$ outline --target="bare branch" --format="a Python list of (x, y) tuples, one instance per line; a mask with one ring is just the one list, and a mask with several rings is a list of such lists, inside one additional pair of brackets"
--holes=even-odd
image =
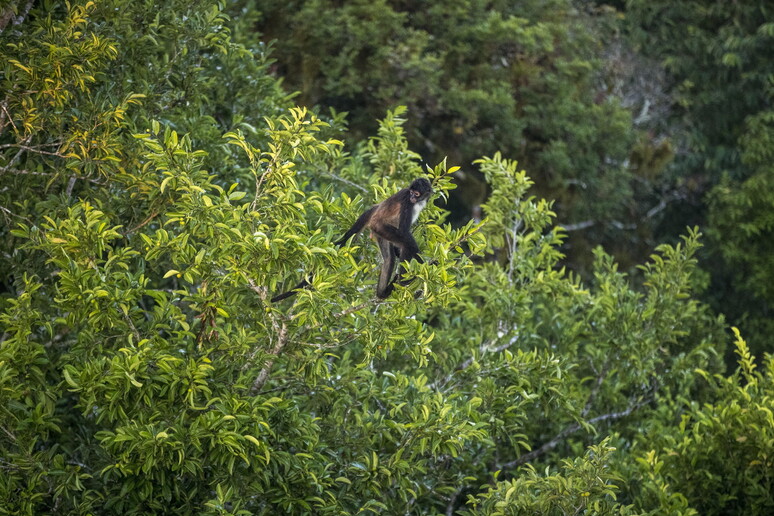
[(460, 488), (452, 495), (446, 509), (446, 516), (453, 516), (454, 510), (457, 506), (457, 501), (462, 493), (464, 488)]
[(369, 302), (364, 302), (359, 305), (354, 306), (347, 309), (334, 315), (335, 318), (340, 318), (360, 310), (361, 309), (366, 307), (370, 304), (372, 303)]
[(0, 34), (8, 24), (14, 17), (14, 11), (13, 7), (9, 5), (5, 8), (4, 12), (0, 13)]
[[(27, 175), (49, 177), (56, 176), (60, 174), (48, 172), (40, 172), (23, 169), (18, 169), (10, 167), (0, 167), (0, 172), (5, 172), (16, 175)], [(104, 185), (105, 181), (97, 179), (86, 177), (71, 176), (70, 181), (76, 180), (80, 179), (95, 184)]]
[(28, 1), (23, 10), (17, 15), (13, 21), (13, 24), (16, 26), (20, 25), (24, 20), (29, 12), (35, 0), (28, 0)]
[[(483, 353), (498, 353), (512, 346), (516, 341), (516, 339), (514, 339), (509, 342), (501, 345), (494, 348), (490, 349), (486, 345), (482, 345), (479, 350)], [(457, 370), (463, 370), (469, 367), (473, 364), (474, 359), (475, 358), (471, 357), (457, 367)]]
[(251, 394), (256, 394), (263, 386), (267, 380), (276, 358), (282, 351), (287, 343), (288, 337), (288, 330), (286, 322), (282, 321), (280, 330), (276, 344), (270, 353), (274, 358), (268, 360), (251, 387)]
[(146, 225), (151, 222), (154, 218), (158, 216), (160, 212), (156, 210), (144, 220), (142, 222), (128, 230), (125, 234), (129, 234), (133, 233)]
[(609, 354), (603, 366), (601, 371), (598, 375), (597, 379), (588, 398), (584, 408), (581, 414), (584, 418), (588, 414), (594, 402), (609, 371), (610, 366), (611, 362), (611, 357)]
[[(530, 462), (545, 453), (550, 451), (560, 444), (564, 439), (581, 429), (580, 423), (574, 423), (562, 431), (549, 441), (538, 448), (528, 453), (522, 455), (517, 459), (504, 464), (497, 469), (510, 468), (514, 468)], [(623, 411), (609, 413), (595, 417), (587, 421), (588, 424), (593, 424), (605, 421), (620, 419), (628, 416), (636, 410), (650, 401), (650, 396), (631, 405)]]
[(18, 169), (10, 167), (0, 167), (0, 172), (6, 172), (17, 175), (29, 175), (46, 176), (50, 176), (55, 175), (51, 173), (41, 172), (32, 171), (24, 169)]
[(597, 222), (592, 220), (588, 220), (580, 222), (573, 224), (561, 224), (561, 227), (567, 232), (582, 230), (593, 226), (597, 224)]
[[(248, 279), (248, 283), (251, 289), (258, 294), (261, 299), (265, 304), (269, 304), (268, 297), (268, 289), (264, 286), (258, 286), (253, 279)], [(271, 322), (273, 327), (276, 332), (279, 332), (280, 328), (275, 318), (271, 316)]]
[(617, 229), (622, 230), (633, 230), (637, 228), (637, 223), (633, 223), (625, 224), (623, 222), (615, 220), (611, 220), (610, 224)]
[[(269, 314), (270, 321), (274, 330), (277, 334), (277, 341), (270, 354), (273, 358), (268, 360), (253, 383), (249, 393), (254, 395), (261, 389), (268, 379), (270, 373), (276, 359), (280, 355), (287, 343), (289, 333), (286, 319), (273, 314)], [(266, 305), (268, 302), (268, 288), (257, 285), (254, 280), (248, 278), (248, 283), (251, 289), (256, 292)]]
[(259, 179), (256, 173), (255, 196), (253, 202), (251, 203), (250, 210), (255, 212), (260, 195), (260, 190), (262, 185), (266, 179), (269, 174), (273, 171), (275, 167), (279, 165), (278, 160), (282, 150), (282, 143), (277, 148), (274, 158), (267, 166)]
[(15, 217), (26, 221), (31, 224), (33, 224), (32, 220), (22, 215), (14, 213), (10, 210), (4, 206), (0, 205), (0, 211), (2, 211), (8, 225), (11, 226), (11, 221), (9, 218), (9, 216)]
[[(429, 388), (434, 390), (444, 388), (456, 372), (464, 370), (473, 365), (475, 359), (474, 357), (470, 357), (455, 368), (453, 372), (441, 379), (428, 385)], [(489, 348), (491, 341), (483, 343), (479, 347), (479, 351), (482, 355), (486, 353), (498, 353), (510, 347), (516, 343), (518, 339), (514, 338), (508, 342), (494, 348), (490, 349)]]
[(369, 193), (368, 189), (358, 184), (346, 179), (339, 176), (329, 171), (325, 171), (324, 173), (334, 179), (340, 182), (344, 183), (365, 193)]
[(7, 108), (7, 104), (8, 96), (0, 103), (0, 134), (1, 134), (6, 125), (6, 118), (8, 118), (10, 123), (13, 124), (12, 118), (8, 112)]
[(135, 343), (139, 343), (142, 339), (140, 334), (133, 322), (127, 313), (121, 311), (123, 317), (132, 331), (136, 341)]
[[(620, 230), (629, 230), (636, 229), (638, 223), (626, 223), (616, 220), (600, 221), (590, 220), (587, 220), (572, 224), (559, 224), (567, 232), (579, 231), (600, 224), (608, 224)], [(642, 218), (646, 220), (654, 217), (665, 209), (673, 202), (685, 199), (685, 195), (679, 192), (675, 191), (661, 198), (658, 204), (648, 210)]]
[(77, 178), (75, 175), (74, 175), (70, 177), (67, 188), (66, 189), (66, 195), (69, 199), (72, 195), (72, 191), (76, 182)]
[(0, 145), (0, 149), (15, 148), (33, 153), (46, 155), (63, 158), (67, 158), (67, 155), (57, 152), (53, 152), (41, 150), (41, 146), (42, 147), (58, 146), (60, 144), (43, 144), (35, 146), (31, 146), (19, 144), (4, 144)]

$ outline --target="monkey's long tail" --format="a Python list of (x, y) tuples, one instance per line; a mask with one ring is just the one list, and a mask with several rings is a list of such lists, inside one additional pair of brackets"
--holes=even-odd
[(358, 218), (354, 224), (334, 245), (341, 247), (354, 235), (358, 234), (365, 226), (368, 223), (376, 208), (376, 205), (365, 212)]
[[(357, 219), (355, 223), (334, 245), (341, 247), (354, 235), (358, 234), (365, 226), (369, 221), (376, 208), (376, 205), (365, 212)], [(274, 297), (269, 300), (273, 303), (283, 300), (296, 294), (298, 290), (305, 288), (311, 285), (309, 280), (305, 279), (288, 291)]]
[(288, 291), (274, 297), (269, 300), (273, 303), (283, 300), (296, 294), (298, 290), (308, 287), (310, 283), (306, 278), (294, 287)]

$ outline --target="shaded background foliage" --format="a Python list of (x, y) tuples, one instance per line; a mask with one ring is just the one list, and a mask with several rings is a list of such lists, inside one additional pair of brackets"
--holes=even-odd
[(747, 326), (755, 350), (766, 350), (772, 297), (764, 291), (770, 278), (768, 200), (771, 87), (771, 13), (764, 2), (747, 2), (743, 5), (698, 1), (662, 2), (599, 2), (594, 6), (569, 0), (546, 2), (344, 2), (322, 1), (273, 2), (256, 0), (248, 3), (261, 13), (256, 26), (265, 42), (276, 40), (277, 73), (302, 94), (298, 101), (349, 112), (349, 132), (357, 139), (373, 130), (373, 121), (396, 104), (408, 105), (412, 116), (406, 133), (411, 146), (432, 162), (446, 156), (463, 166), (456, 179), (461, 186), (450, 201), (451, 221), (461, 222), (474, 215), (485, 194), (474, 159), (498, 151), (517, 158), (535, 180), (534, 193), (554, 200), (559, 222), (571, 231), (563, 246), (567, 265), (588, 278), (592, 248), (602, 243), (627, 269), (642, 261), (659, 241), (674, 241), (687, 225), (706, 225), (711, 238), (701, 261), (710, 281), (703, 297), (718, 311)]
[[(9, 1), (0, 6), (0, 216), (0, 513), (411, 514), (678, 514), (770, 513), (772, 365), (768, 356), (760, 369), (738, 330), (728, 348), (723, 319), (693, 294), (694, 287), (710, 284), (703, 296), (750, 327), (758, 350), (766, 349), (768, 269), (769, 86), (763, 52), (771, 33), (765, 6), (688, 2), (636, 2), (591, 8), (563, 0), (548, 2), (163, 2)], [(364, 210), (423, 173), (432, 180), (439, 201), (454, 196), (456, 214), (428, 206), (414, 230), (427, 261), (407, 265), (412, 282), (381, 302), (372, 297), (378, 251), (363, 236), (341, 250), (330, 243)], [(313, 288), (275, 306), (267, 299), (313, 270)], [(684, 224), (708, 221), (709, 251), (701, 263), (700, 233)], [(717, 109), (726, 98), (735, 111), (727, 116)]]

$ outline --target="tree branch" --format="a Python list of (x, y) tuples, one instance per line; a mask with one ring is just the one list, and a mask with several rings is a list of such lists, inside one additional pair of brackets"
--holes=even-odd
[(1, 135), (6, 125), (6, 117), (8, 118), (11, 124), (13, 124), (12, 118), (10, 116), (7, 109), (7, 105), (8, 95), (0, 104), (0, 133)]
[(608, 355), (602, 368), (598, 375), (597, 380), (594, 385), (583, 410), (581, 413), (582, 417), (586, 417), (594, 402), (609, 371), (612, 356)]
[(270, 353), (274, 358), (269, 359), (266, 363), (251, 387), (250, 393), (254, 395), (263, 387), (267, 380), (276, 358), (283, 351), (288, 339), (288, 329), (286, 323), (283, 321), (278, 338), (277, 343)]
[(0, 149), (15, 148), (26, 151), (35, 153), (40, 154), (63, 158), (68, 156), (58, 152), (53, 152), (41, 150), (42, 147), (50, 147), (59, 146), (60, 143), (44, 144), (32, 146), (13, 143), (11, 144), (4, 144), (0, 145)]
[[(580, 423), (575, 423), (566, 428), (558, 434), (552, 439), (533, 451), (522, 455), (517, 459), (504, 464), (498, 469), (511, 468), (515, 468), (533, 460), (556, 447), (567, 437), (581, 429)], [(650, 401), (650, 396), (631, 405), (623, 411), (613, 412), (595, 417), (586, 422), (592, 425), (599, 422), (620, 419), (629, 415), (637, 409)]]
[(123, 317), (127, 323), (133, 334), (136, 340), (135, 344), (139, 343), (142, 340), (141, 335), (128, 314), (128, 313), (121, 311)]
[(156, 210), (144, 220), (142, 222), (126, 231), (125, 235), (131, 234), (140, 229), (152, 221), (156, 217), (159, 215), (160, 211)]
[[(452, 378), (455, 373), (466, 369), (472, 365), (474, 361), (474, 357), (470, 357), (455, 368), (453, 372), (449, 374), (442, 379), (429, 384), (428, 388), (435, 390), (440, 389), (446, 385)], [(485, 353), (498, 353), (510, 347), (518, 340), (514, 338), (508, 342), (494, 348), (490, 349), (489, 346), (491, 342), (485, 342), (479, 346), (479, 351), (482, 355)]]
[(457, 501), (462, 493), (464, 488), (460, 488), (450, 497), (450, 501), (447, 505), (445, 514), (448, 516), (453, 516), (454, 510), (457, 506)]
[[(4, 167), (0, 167), (0, 172), (5, 172), (16, 175), (27, 175), (48, 177), (57, 176), (57, 173), (45, 172), (40, 172), (23, 169), (18, 169), (11, 167), (8, 166)], [(70, 181), (81, 179), (92, 183), (102, 185), (106, 183), (98, 179), (83, 177), (71, 176)]]
[[(626, 224), (618, 220), (598, 221), (590, 219), (572, 224), (559, 224), (567, 232), (579, 231), (600, 224), (608, 224), (620, 230), (631, 230), (637, 228), (637, 223)], [(641, 219), (646, 220), (652, 218), (662, 211), (667, 208), (670, 203), (680, 200), (684, 200), (686, 196), (676, 191), (661, 198), (658, 204), (649, 209)]]
[(362, 186), (358, 184), (346, 179), (339, 176), (329, 171), (324, 171), (323, 173), (340, 182), (344, 183), (365, 193), (369, 193), (369, 190)]
[(334, 314), (334, 318), (340, 318), (351, 314), (359, 310), (368, 306), (372, 302), (367, 301), (338, 313)]
[[(269, 353), (272, 357), (266, 362), (251, 386), (250, 392), (253, 396), (261, 389), (268, 379), (270, 373), (276, 359), (280, 355), (287, 343), (289, 331), (288, 332), (287, 321), (283, 318), (279, 323), (273, 313), (269, 315), (272, 326), (277, 333), (278, 339), (274, 347)], [(248, 279), (248, 283), (251, 289), (259, 295), (264, 303), (268, 303), (268, 292), (266, 288), (257, 285), (252, 279)]]
[(31, 224), (34, 224), (32, 220), (25, 216), (14, 213), (10, 210), (4, 206), (0, 205), (0, 211), (2, 211), (5, 218), (9, 226), (11, 225), (11, 221), (8, 216), (16, 217), (26, 221)]
[(69, 199), (71, 197), (73, 189), (78, 178), (74, 175), (70, 177), (66, 190), (66, 195)]
[(23, 10), (17, 15), (13, 21), (13, 24), (17, 26), (21, 24), (24, 20), (29, 12), (35, 0), (28, 0)]
[(561, 224), (560, 226), (567, 232), (582, 230), (593, 226), (597, 224), (597, 222), (593, 220), (588, 220), (580, 222), (573, 224)]

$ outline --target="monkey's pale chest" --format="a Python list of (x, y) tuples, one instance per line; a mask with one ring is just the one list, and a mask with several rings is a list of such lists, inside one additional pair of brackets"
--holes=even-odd
[(412, 221), (411, 219), (412, 224), (415, 223), (418, 218), (420, 213), (425, 208), (427, 201), (426, 199), (416, 203), (413, 207), (412, 216)]

